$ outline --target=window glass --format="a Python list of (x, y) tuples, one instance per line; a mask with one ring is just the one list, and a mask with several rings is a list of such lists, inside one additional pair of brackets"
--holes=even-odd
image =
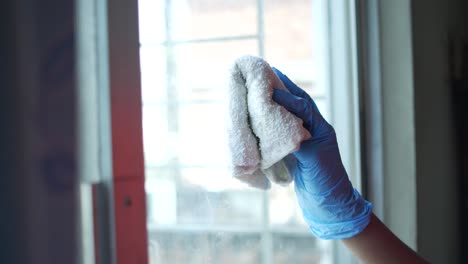
[(183, 166), (198, 166), (213, 167), (226, 166), (227, 156), (227, 144), (225, 138), (225, 128), (219, 124), (223, 122), (223, 111), (220, 103), (195, 104), (145, 104), (143, 111), (143, 119), (144, 123), (143, 127), (146, 165), (153, 166)]
[(208, 232), (190, 231), (175, 231), (163, 230), (152, 236), (151, 231), (149, 236), (154, 238), (150, 240), (149, 246), (150, 263), (182, 263), (190, 264), (201, 263), (254, 264), (261, 263), (261, 239), (259, 235), (243, 234), (228, 234), (224, 233), (220, 234)]
[(274, 186), (268, 192), (251, 188), (230, 176), (227, 167), (227, 147), (223, 122), (222, 90), (227, 84), (228, 68), (235, 58), (247, 54), (262, 56), (273, 65), (281, 69), (296, 83), (312, 95), (324, 115), (328, 115), (327, 89), (317, 72), (318, 64), (316, 58), (311, 8), (313, 0), (280, 1), (276, 0), (214, 0), (140, 0), (140, 30), (144, 143), (146, 174), (146, 187), (150, 261), (155, 263), (326, 263), (330, 258), (330, 243), (317, 240), (313, 237), (304, 222), (295, 197), (293, 185), (286, 187)]
[(139, 33), (140, 43), (152, 44), (159, 43), (165, 41), (166, 35), (166, 18), (165, 14), (166, 8), (166, 1), (162, 0), (139, 0)]
[(166, 50), (162, 45), (155, 46), (148, 46), (142, 45), (140, 49), (141, 78), (142, 86), (142, 96), (144, 103), (155, 102), (163, 102), (167, 100), (167, 84), (168, 78), (167, 73)]
[(275, 228), (282, 228), (286, 229), (297, 228), (305, 233), (309, 232), (305, 226), (300, 209), (296, 201), (295, 194), (293, 188), (287, 188), (274, 186), (272, 191), (269, 194), (269, 205), (270, 225)]
[(317, 85), (317, 72), (316, 67), (323, 67), (323, 65), (318, 65), (316, 57), (319, 56), (317, 46), (314, 42), (314, 35), (311, 5), (311, 0), (280, 1), (278, 0), (265, 0), (265, 25), (264, 29), (265, 55), (269, 61), (273, 61), (278, 69), (288, 69), (287, 73), (290, 78), (295, 80), (296, 84), (314, 96), (324, 96), (326, 87), (322, 85)]
[[(150, 229), (164, 227), (176, 228), (179, 226), (183, 228), (194, 228), (198, 229), (202, 228), (207, 230), (219, 228), (248, 230), (254, 228), (259, 231), (263, 225), (262, 218), (263, 213), (262, 204), (262, 196), (260, 192), (238, 190), (210, 191), (200, 185), (205, 183), (199, 180), (196, 182), (185, 176), (197, 176), (197, 170), (190, 169), (183, 171), (184, 175), (179, 179), (169, 179), (161, 177), (157, 177), (147, 180), (146, 187), (147, 193), (148, 221), (150, 225)], [(211, 172), (208, 177), (213, 175)], [(206, 173), (202, 176), (207, 177)], [(183, 182), (178, 184), (177, 181)]]
[(237, 36), (246, 36), (256, 34), (257, 30), (257, 0), (178, 0), (176, 1), (170, 1), (172, 10), (171, 14), (170, 27), (173, 40), (182, 41)]
[(256, 40), (235, 40), (233, 41), (213, 42), (175, 45), (171, 50), (173, 55), (170, 59), (173, 65), (172, 72), (172, 84), (171, 89), (176, 90), (176, 94), (177, 98), (172, 98), (180, 102), (195, 101), (209, 101), (220, 100), (222, 90), (226, 84), (226, 79), (229, 67), (234, 60), (241, 54), (247, 54), (258, 55), (258, 44)]
[(284, 263), (323, 263), (323, 252), (324, 248), (322, 248), (319, 241), (306, 237), (301, 234), (273, 234), (273, 250), (274, 254), (273, 259), (273, 263), (277, 264)]

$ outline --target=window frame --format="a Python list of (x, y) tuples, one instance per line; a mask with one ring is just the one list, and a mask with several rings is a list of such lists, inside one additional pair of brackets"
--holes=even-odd
[(415, 113), (411, 8), (411, 3), (406, 1), (386, 1), (356, 0), (356, 11), (359, 17), (358, 26), (358, 44), (359, 50), (358, 63), (360, 72), (359, 81), (361, 98), (360, 107), (362, 134), (362, 166), (364, 171), (365, 187), (367, 191), (367, 199), (374, 203), (373, 211), (395, 234), (411, 248), (416, 249), (417, 233), (417, 202), (415, 138), (415, 124), (414, 117)]

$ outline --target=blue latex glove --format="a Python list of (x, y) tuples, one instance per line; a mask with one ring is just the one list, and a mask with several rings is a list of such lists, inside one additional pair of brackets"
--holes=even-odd
[(361, 196), (353, 187), (342, 163), (334, 129), (321, 115), (316, 105), (310, 96), (296, 85), (277, 69), (272, 68), (290, 92), (275, 89), (273, 95), (275, 101), (303, 120), (305, 128), (309, 130), (312, 138), (302, 143), (300, 149), (293, 153), (294, 157), (286, 159), (287, 166), (294, 178), (296, 195), (305, 220), (314, 235), (323, 239), (342, 239), (351, 237), (361, 232), (369, 224), (372, 210), (372, 205)]

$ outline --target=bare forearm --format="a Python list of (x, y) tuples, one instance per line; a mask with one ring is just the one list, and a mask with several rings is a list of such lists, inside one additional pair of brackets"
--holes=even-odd
[(428, 263), (418, 255), (401, 241), (374, 215), (372, 216), (370, 224), (359, 234), (351, 238), (343, 240), (344, 244), (351, 250), (356, 257), (364, 263)]

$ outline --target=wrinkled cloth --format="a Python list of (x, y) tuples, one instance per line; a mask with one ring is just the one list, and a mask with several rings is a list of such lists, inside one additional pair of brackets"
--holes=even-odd
[(286, 185), (291, 182), (292, 178), (283, 160), (286, 156), (299, 148), (302, 142), (310, 138), (310, 133), (303, 126), (303, 121), (272, 100), (273, 88), (287, 90), (284, 85), (266, 61), (258, 57), (252, 56), (244, 56), (236, 59), (230, 70), (229, 81), (226, 97), (227, 114), (226, 114), (231, 174), (248, 185), (262, 189), (267, 189), (271, 186), (271, 182)]

